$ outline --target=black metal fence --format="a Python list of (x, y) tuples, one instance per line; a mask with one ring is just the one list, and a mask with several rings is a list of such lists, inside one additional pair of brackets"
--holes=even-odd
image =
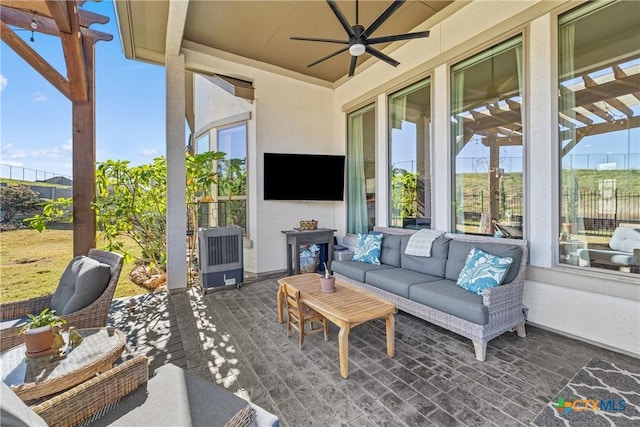
[[(601, 235), (611, 235), (617, 226), (621, 223), (640, 223), (640, 194), (623, 192), (616, 190), (605, 190), (603, 191), (580, 191), (577, 199), (578, 209), (577, 220), (583, 228), (586, 234)], [(480, 221), (481, 213), (489, 213), (489, 195), (487, 191), (476, 191), (463, 194), (464, 219)], [(512, 220), (522, 220), (523, 212), (523, 200), (522, 195), (513, 194), (501, 195), (500, 206), (500, 211), (503, 215), (508, 214)], [(563, 200), (568, 202), (572, 198), (569, 191), (563, 193)]]

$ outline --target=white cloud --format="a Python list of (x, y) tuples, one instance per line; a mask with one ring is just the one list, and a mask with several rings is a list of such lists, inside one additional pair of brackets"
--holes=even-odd
[(7, 86), (8, 82), (8, 80), (4, 75), (0, 74), (0, 92)]
[(15, 161), (10, 161), (6, 160), (2, 159), (4, 160), (0, 160), (0, 166), (6, 166), (23, 167), (24, 165), (24, 163), (23, 162)]
[(154, 148), (146, 148), (140, 151), (140, 155), (144, 157), (150, 157), (152, 158), (157, 156), (157, 150)]
[(44, 94), (43, 93), (38, 91), (33, 94), (33, 101), (36, 102), (44, 102), (48, 101), (48, 97)]

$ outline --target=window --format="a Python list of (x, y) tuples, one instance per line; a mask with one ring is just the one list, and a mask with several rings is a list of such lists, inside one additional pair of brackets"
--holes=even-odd
[(451, 74), (452, 95), (451, 116), (452, 129), (453, 173), (452, 199), (454, 203), (452, 211), (455, 232), (494, 235), (501, 237), (522, 238), (523, 210), (523, 131), (521, 110), (523, 81), (522, 72), (522, 37), (518, 36), (491, 48), (452, 67)]
[(640, 100), (640, 16), (637, 2), (590, 2), (559, 17), (558, 49), (559, 59), (559, 157), (560, 161), (559, 216), (559, 263), (637, 273), (640, 260), (640, 172)]
[(430, 228), (431, 222), (431, 212), (430, 137), (430, 84), (428, 78), (389, 96), (389, 125), (390, 197), (390, 226), (406, 228)]
[(347, 148), (347, 233), (366, 233), (372, 230), (375, 224), (375, 198), (376, 194), (375, 181), (375, 109), (373, 103), (371, 105), (349, 114), (347, 118), (347, 129), (348, 133)]
[(225, 157), (217, 161), (216, 170), (218, 174), (214, 194), (216, 195), (214, 203), (202, 203), (200, 208), (201, 226), (227, 226), (236, 225), (242, 227), (245, 236), (247, 232), (247, 135), (246, 123), (215, 129), (217, 151), (225, 153)]

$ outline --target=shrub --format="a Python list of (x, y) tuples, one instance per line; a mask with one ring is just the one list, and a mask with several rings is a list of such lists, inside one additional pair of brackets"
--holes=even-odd
[(41, 203), (39, 196), (39, 193), (35, 192), (28, 187), (23, 185), (9, 185), (0, 187), (0, 219), (2, 223), (11, 222), (18, 213), (27, 214), (33, 211), (39, 207)]

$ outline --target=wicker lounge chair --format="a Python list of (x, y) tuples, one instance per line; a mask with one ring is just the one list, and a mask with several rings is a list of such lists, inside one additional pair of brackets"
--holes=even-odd
[[(111, 272), (108, 284), (100, 296), (92, 303), (80, 310), (62, 316), (67, 322), (66, 327), (87, 328), (102, 327), (106, 326), (107, 317), (123, 264), (123, 257), (118, 254), (95, 249), (90, 249), (88, 257), (110, 266)], [(49, 307), (53, 294), (22, 301), (7, 303), (0, 305), (0, 319), (3, 323), (10, 320), (22, 318), (28, 314), (38, 314), (45, 308)], [(0, 351), (5, 351), (15, 346), (22, 344), (23, 338), (19, 336), (20, 326), (15, 326), (7, 328), (3, 327), (1, 331)]]

